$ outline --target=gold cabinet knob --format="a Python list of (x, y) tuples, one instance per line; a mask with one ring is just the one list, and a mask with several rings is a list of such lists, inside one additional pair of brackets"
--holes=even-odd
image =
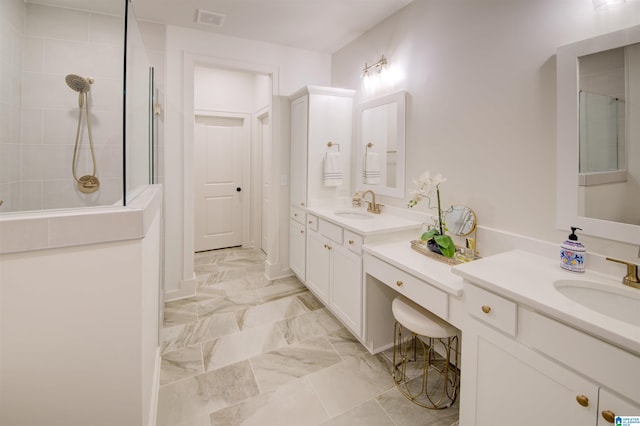
[(300, 205), (304, 207), (305, 204), (301, 202)]
[(297, 213), (294, 213), (293, 216), (296, 217), (298, 216)]
[(403, 282), (399, 280), (396, 282), (396, 284), (399, 288), (400, 287), (403, 285)]
[(615, 421), (615, 417), (616, 417), (615, 413), (609, 410), (605, 410), (601, 412), (602, 416), (608, 423), (612, 423), (612, 425)]
[(589, 400), (587, 396), (583, 395), (578, 395), (576, 396), (576, 400), (581, 406), (586, 407), (590, 406), (589, 405)]
[(308, 221), (309, 225), (310, 224), (314, 223), (312, 221)]
[(301, 232), (299, 233), (304, 234), (304, 231), (302, 230), (299, 231)]
[(489, 314), (491, 311), (491, 307), (486, 305), (483, 305), (481, 309), (482, 309), (482, 310), (485, 314)]
[(348, 242), (351, 246), (352, 244), (353, 246), (354, 242), (353, 240), (349, 240)]

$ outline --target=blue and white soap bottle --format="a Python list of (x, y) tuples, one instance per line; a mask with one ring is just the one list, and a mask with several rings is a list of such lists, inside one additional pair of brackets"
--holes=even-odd
[(578, 237), (575, 233), (576, 230), (582, 230), (581, 228), (571, 227), (571, 233), (565, 241), (561, 244), (560, 255), (561, 260), (560, 265), (562, 268), (573, 272), (585, 272), (585, 268), (584, 257), (586, 250), (583, 244), (578, 241)]

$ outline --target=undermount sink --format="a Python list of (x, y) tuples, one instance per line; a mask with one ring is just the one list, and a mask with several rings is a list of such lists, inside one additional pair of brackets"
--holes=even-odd
[(355, 219), (360, 220), (373, 219), (373, 214), (368, 213), (359, 211), (351, 210), (342, 210), (338, 211), (335, 211), (334, 214), (342, 218), (349, 219)]
[(626, 287), (621, 283), (616, 287), (592, 281), (582, 280), (559, 280), (554, 283), (555, 288), (562, 294), (572, 300), (590, 309), (615, 319), (640, 327), (640, 290)]

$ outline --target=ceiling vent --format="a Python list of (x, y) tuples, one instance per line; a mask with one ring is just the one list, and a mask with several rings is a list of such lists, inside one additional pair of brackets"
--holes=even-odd
[(221, 27), (225, 21), (226, 15), (222, 14), (215, 13), (199, 9), (196, 9), (196, 17), (195, 21), (200, 24), (217, 27)]

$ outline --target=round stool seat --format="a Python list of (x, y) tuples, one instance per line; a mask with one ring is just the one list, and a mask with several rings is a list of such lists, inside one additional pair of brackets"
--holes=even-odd
[(458, 333), (456, 328), (439, 317), (410, 300), (402, 296), (397, 296), (392, 303), (392, 312), (397, 322), (398, 322), (407, 329), (418, 335), (434, 338), (446, 338), (454, 336)]

